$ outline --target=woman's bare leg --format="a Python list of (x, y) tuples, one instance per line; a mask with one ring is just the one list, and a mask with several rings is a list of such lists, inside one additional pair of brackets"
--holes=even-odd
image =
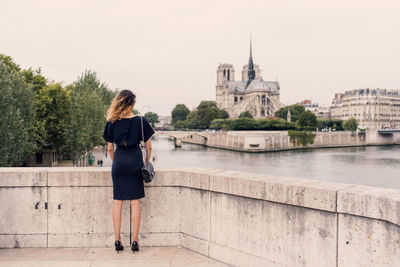
[(113, 205), (112, 214), (115, 237), (115, 240), (119, 240), (121, 241), (120, 231), (121, 227), (121, 221), (122, 207), (123, 201), (121, 200), (113, 200)]
[(140, 207), (140, 200), (138, 199), (134, 199), (136, 200), (131, 200), (130, 202), (132, 214), (132, 224), (133, 230), (132, 228), (133, 234), (133, 241), (138, 241), (138, 237), (140, 225), (141, 216)]

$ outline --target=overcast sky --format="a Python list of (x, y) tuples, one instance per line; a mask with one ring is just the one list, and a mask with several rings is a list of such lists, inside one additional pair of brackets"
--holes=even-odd
[(184, 103), (191, 109), (199, 104), (200, 100), (215, 100), (216, 70), (219, 63), (232, 63), (235, 68), (235, 79), (239, 81), (242, 67), (247, 63), (249, 55), (249, 37), (251, 32), (253, 39), (253, 56), (255, 64), (261, 65), (263, 80), (278, 80), (281, 88), (281, 103), (295, 103), (304, 99), (309, 99), (328, 106), (335, 92), (366, 87), (400, 89), (400, 1), (341, 0), (331, 1), (300, 1), (296, 0), (254, 1), (187, 0), (175, 1), (76, 1), (37, 1), (1, 0), (0, 5), (0, 52), (11, 56), (24, 68), (41, 66), (44, 75), (53, 80), (71, 84), (86, 69), (95, 70), (100, 80), (105, 82), (113, 89), (131, 89), (137, 96), (137, 106), (142, 113), (150, 110), (166, 116), (177, 103)]

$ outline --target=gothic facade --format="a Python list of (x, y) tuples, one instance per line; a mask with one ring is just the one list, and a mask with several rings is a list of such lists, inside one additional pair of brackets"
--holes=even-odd
[(234, 77), (235, 71), (232, 64), (219, 64), (217, 71), (216, 100), (218, 107), (226, 110), (229, 114), (231, 118), (236, 118), (243, 112), (249, 111), (254, 118), (262, 118), (275, 115), (274, 114), (280, 107), (280, 89), (278, 81), (264, 81), (261, 76), (261, 71), (258, 65), (253, 64), (251, 43), (250, 45), (250, 52), (249, 63), (244, 66), (242, 70), (242, 81), (235, 81)]

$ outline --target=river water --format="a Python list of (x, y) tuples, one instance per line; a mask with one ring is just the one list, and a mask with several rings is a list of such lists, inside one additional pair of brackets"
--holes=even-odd
[(224, 169), (230, 170), (268, 174), (278, 176), (294, 177), (317, 180), (367, 185), (400, 189), (400, 146), (381, 146), (361, 147), (343, 148), (313, 149), (290, 151), (262, 153), (252, 153), (238, 152), (183, 143), (182, 148), (175, 148), (173, 141), (169, 141), (166, 136), (159, 135), (152, 137), (153, 153), (156, 157), (156, 166), (189, 166)]

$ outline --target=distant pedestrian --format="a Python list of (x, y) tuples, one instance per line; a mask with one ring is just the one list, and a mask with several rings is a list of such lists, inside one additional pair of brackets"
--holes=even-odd
[(98, 166), (100, 166), (100, 161), (98, 159), (97, 164), (98, 162)]
[(100, 167), (104, 166), (103, 165), (103, 160), (101, 158), (100, 163)]

